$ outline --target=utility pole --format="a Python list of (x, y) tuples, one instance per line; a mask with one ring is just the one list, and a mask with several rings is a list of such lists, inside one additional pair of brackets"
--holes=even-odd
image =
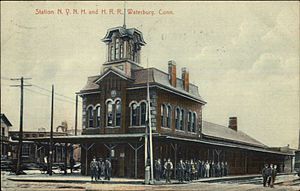
[(77, 127), (78, 123), (77, 125), (78, 121), (78, 95), (76, 95), (76, 99), (75, 114), (75, 136), (77, 136)]
[(52, 158), (53, 154), (53, 147), (52, 149), (53, 143), (53, 118), (54, 102), (54, 85), (52, 85), (52, 92), (51, 107), (51, 123), (50, 138), (49, 154), (49, 166), (48, 173), (51, 177), (52, 175), (52, 170), (53, 156)]
[(22, 151), (23, 133), (23, 104), (24, 90), (24, 86), (32, 86), (30, 85), (24, 85), (24, 80), (28, 80), (32, 78), (26, 78), (22, 77), (20, 78), (13, 78), (10, 80), (16, 81), (16, 80), (20, 81), (20, 85), (11, 85), (11, 87), (20, 87), (21, 91), (20, 102), (20, 124), (19, 135), (19, 139), (17, 157), (17, 162), (16, 175), (19, 175), (23, 173), (22, 166)]

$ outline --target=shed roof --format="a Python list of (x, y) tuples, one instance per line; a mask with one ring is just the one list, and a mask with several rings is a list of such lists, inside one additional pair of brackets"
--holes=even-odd
[(213, 123), (205, 121), (203, 121), (202, 124), (202, 134), (207, 137), (209, 138), (216, 139), (220, 139), (232, 142), (236, 142), (254, 146), (264, 148), (268, 147), (267, 146), (255, 139), (244, 133), (240, 131), (236, 131), (229, 128), (225, 126), (220, 125)]

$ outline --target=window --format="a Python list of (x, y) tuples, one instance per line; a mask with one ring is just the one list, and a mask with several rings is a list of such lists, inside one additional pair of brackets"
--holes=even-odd
[(184, 111), (182, 108), (180, 118), (180, 130), (184, 130)]
[(193, 113), (192, 124), (192, 132), (196, 132), (196, 122), (197, 116), (196, 118), (196, 113)]
[(93, 127), (93, 116), (94, 118), (93, 113), (93, 107), (91, 106), (89, 107), (88, 108), (88, 127), (91, 128)]
[(115, 105), (116, 107), (116, 126), (120, 126), (121, 124), (121, 101), (119, 100), (117, 100)]
[(107, 126), (112, 126), (113, 124), (113, 106), (112, 101), (109, 101), (107, 104)]
[(100, 106), (97, 106), (96, 109), (96, 127), (100, 128), (98, 127), (100, 127), (100, 123), (101, 117), (100, 119), (101, 115), (101, 110)]
[(191, 131), (192, 126), (191, 128), (191, 124), (192, 118), (191, 120), (192, 116), (192, 113), (190, 112), (188, 112), (188, 131)]
[(115, 58), (115, 53), (113, 45), (111, 45), (110, 48), (110, 60), (114, 60)]
[(5, 127), (0, 128), (2, 129), (1, 134), (3, 136), (5, 136)]
[(172, 114), (171, 110), (171, 106), (169, 104), (167, 107), (166, 113), (166, 117), (167, 127), (170, 128), (171, 128), (171, 112)]
[(175, 128), (180, 130), (180, 109), (178, 108), (177, 107), (175, 115), (175, 119), (176, 127)]
[(165, 127), (165, 113), (166, 113), (165, 109), (165, 105), (163, 103), (161, 106), (161, 126), (164, 127)]
[(138, 103), (133, 103), (131, 106), (131, 124), (132, 126), (136, 126), (140, 125), (138, 123), (138, 115), (139, 111), (138, 113), (139, 108), (137, 104)]
[(116, 42), (115, 49), (116, 59), (119, 59), (120, 57), (120, 53), (119, 49), (120, 43), (119, 39), (117, 37)]
[(146, 125), (146, 115), (147, 109), (145, 101), (144, 103), (143, 101), (140, 105), (141, 116), (140, 114), (141, 118), (141, 125), (144, 126)]
[(123, 58), (124, 56), (124, 51), (123, 44), (121, 44), (120, 47), (120, 58)]

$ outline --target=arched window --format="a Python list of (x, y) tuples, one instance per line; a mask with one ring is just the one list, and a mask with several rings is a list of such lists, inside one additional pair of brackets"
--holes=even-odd
[(197, 116), (196, 118), (196, 113), (193, 113), (192, 127), (192, 132), (196, 132), (196, 122)]
[(180, 115), (180, 130), (184, 130), (184, 111), (182, 108)]
[(117, 100), (115, 105), (116, 107), (115, 112), (116, 110), (116, 126), (121, 126), (121, 101), (119, 100)]
[(171, 113), (172, 115), (171, 107), (169, 104), (167, 107), (166, 113), (166, 117), (167, 127), (170, 128), (171, 128)]
[(138, 105), (135, 103), (134, 102), (131, 106), (131, 125), (134, 126), (138, 126), (138, 120), (139, 122), (138, 117)]
[(93, 112), (93, 107), (88, 107), (88, 113), (87, 111), (88, 115), (88, 127), (91, 128), (93, 127), (93, 121), (94, 117)]
[(176, 126), (175, 128), (180, 130), (180, 109), (178, 108), (176, 108), (175, 116), (175, 120)]
[(121, 42), (120, 49), (120, 58), (123, 58), (124, 56), (124, 51), (123, 44)]
[(140, 114), (141, 118), (141, 126), (145, 126), (146, 124), (146, 115), (147, 107), (145, 102), (142, 102), (140, 105), (141, 116)]
[(111, 61), (115, 59), (115, 52), (114, 47), (112, 44), (110, 47), (110, 59)]
[(110, 102), (107, 102), (107, 126), (112, 126), (113, 124), (113, 105), (112, 101), (108, 101)]
[(188, 115), (188, 131), (191, 131), (192, 129), (192, 123), (191, 125), (192, 119), (192, 114), (189, 110)]
[(117, 37), (116, 41), (115, 48), (116, 59), (119, 59), (120, 57), (120, 48), (119, 50), (120, 46), (119, 48), (120, 44), (120, 41)]
[(166, 111), (165, 106), (163, 103), (161, 106), (161, 126), (164, 127), (165, 127), (165, 115)]
[(96, 109), (96, 127), (100, 128), (98, 127), (100, 127), (100, 123), (101, 117), (100, 119), (101, 115), (101, 110), (100, 106), (97, 106)]

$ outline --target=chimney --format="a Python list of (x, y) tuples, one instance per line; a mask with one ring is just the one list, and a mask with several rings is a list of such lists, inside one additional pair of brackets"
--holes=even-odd
[(233, 130), (237, 131), (237, 117), (229, 117), (229, 126), (228, 127)]
[(188, 92), (189, 90), (189, 73), (187, 69), (188, 68), (183, 67), (185, 68), (182, 68), (182, 75), (183, 85), (183, 89)]
[(176, 74), (176, 62), (174, 60), (170, 60), (169, 62), (168, 60), (168, 71), (170, 84), (174, 87), (176, 87), (176, 81), (177, 83)]

